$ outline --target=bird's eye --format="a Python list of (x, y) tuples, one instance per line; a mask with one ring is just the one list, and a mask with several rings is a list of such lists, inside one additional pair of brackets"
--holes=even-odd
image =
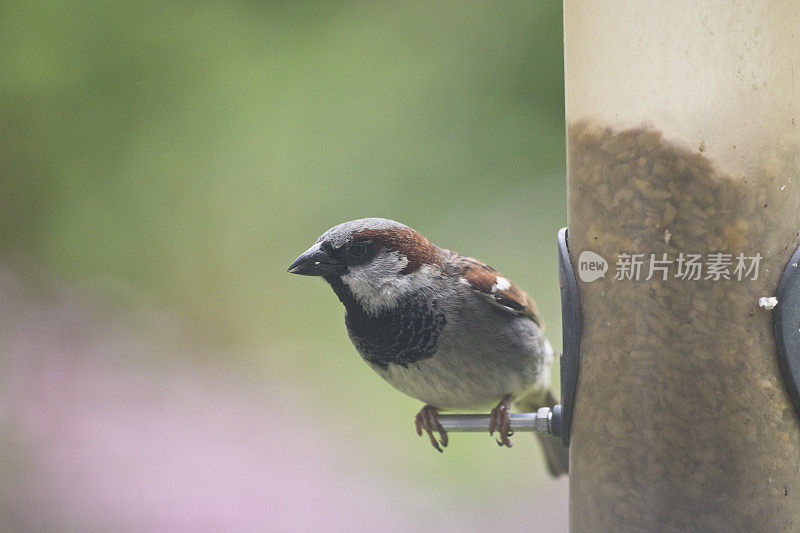
[(366, 251), (366, 244), (362, 242), (354, 242), (350, 247), (350, 254), (354, 256), (359, 256), (363, 255)]

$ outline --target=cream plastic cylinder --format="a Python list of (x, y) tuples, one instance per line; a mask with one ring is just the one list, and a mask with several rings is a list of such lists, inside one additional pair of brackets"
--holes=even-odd
[(800, 1), (670, 1), (568, 0), (564, 6), (566, 99), (568, 151), (568, 239), (571, 258), (578, 274), (583, 316), (582, 357), (571, 429), (570, 514), (571, 531), (771, 531), (800, 529), (800, 426), (778, 367), (769, 300), (759, 307), (759, 298), (774, 296), (779, 278), (800, 238)]

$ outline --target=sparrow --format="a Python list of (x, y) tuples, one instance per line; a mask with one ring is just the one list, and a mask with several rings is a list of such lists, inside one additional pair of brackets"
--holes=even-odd
[[(415, 419), (417, 435), (427, 434), (433, 447), (441, 453), (449, 438), (436, 417), (441, 410), (491, 410), (489, 433), (498, 432), (497, 445), (511, 447), (510, 412), (513, 402), (521, 402), (528, 411), (557, 403), (548, 381), (554, 352), (543, 333), (544, 325), (533, 300), (506, 277), (479, 260), (437, 246), (415, 230), (396, 221), (380, 218), (364, 218), (333, 226), (289, 266), (288, 273), (323, 277), (344, 306), (346, 330), (358, 353), (373, 370), (400, 391), (425, 403)], [(568, 472), (568, 452), (556, 438), (538, 434), (550, 472), (554, 477)]]

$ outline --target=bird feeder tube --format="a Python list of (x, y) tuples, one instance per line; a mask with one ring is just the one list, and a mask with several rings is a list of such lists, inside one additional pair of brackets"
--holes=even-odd
[(569, 430), (570, 448), (570, 531), (776, 531), (800, 529), (800, 424), (776, 354), (773, 315), (779, 280), (800, 239), (800, 3), (788, 1), (660, 1), (576, 0), (564, 4), (568, 180), (568, 246), (578, 283), (582, 321), (580, 364)]

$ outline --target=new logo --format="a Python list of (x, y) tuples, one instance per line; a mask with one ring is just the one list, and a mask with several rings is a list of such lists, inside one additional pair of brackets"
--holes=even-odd
[(578, 272), (580, 279), (584, 282), (590, 282), (605, 277), (605, 274), (608, 269), (608, 263), (603, 257), (594, 252), (586, 250), (581, 253), (578, 260)]

